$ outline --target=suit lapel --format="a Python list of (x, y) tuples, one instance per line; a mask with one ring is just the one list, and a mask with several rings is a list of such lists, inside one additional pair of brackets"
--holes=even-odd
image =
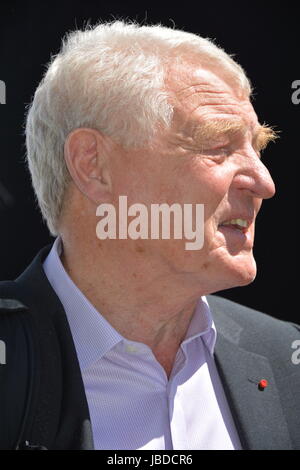
[[(278, 392), (271, 367), (267, 357), (246, 350), (239, 345), (239, 337), (243, 328), (218, 308), (211, 307), (217, 331), (217, 340), (215, 348), (215, 358), (216, 364), (240, 438), (243, 449), (292, 449), (292, 444), (290, 439), (286, 421), (282, 409)], [(262, 378), (268, 380), (268, 385), (262, 392), (257, 385)]]

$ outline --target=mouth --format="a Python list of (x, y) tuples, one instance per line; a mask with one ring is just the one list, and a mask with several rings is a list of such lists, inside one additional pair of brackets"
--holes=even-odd
[(247, 219), (237, 218), (233, 219), (227, 220), (218, 225), (218, 228), (226, 228), (234, 230), (236, 230), (245, 234), (248, 230), (249, 226), (251, 225), (251, 221)]

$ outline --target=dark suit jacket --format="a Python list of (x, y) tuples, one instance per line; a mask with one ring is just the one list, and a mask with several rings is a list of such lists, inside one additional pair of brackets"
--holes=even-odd
[[(13, 446), (12, 441), (16, 426), (24, 426), (19, 433), (20, 439), (44, 446), (49, 449), (93, 449), (93, 441), (87, 402), (76, 352), (64, 309), (48, 281), (43, 269), (42, 264), (50, 249), (51, 244), (41, 250), (28, 268), (16, 281), (9, 283), (0, 283), (0, 312), (5, 313), (0, 324), (4, 336), (9, 334), (11, 344), (7, 344), (7, 356), (9, 360), (6, 366), (5, 382), (14, 386), (15, 377), (10, 366), (18, 363), (19, 370), (27, 372), (28, 356), (34, 359), (32, 369), (33, 380), (27, 388), (33, 392), (27, 404), (25, 428), (23, 417), (19, 423), (12, 423), (5, 431), (8, 446)], [(300, 449), (300, 365), (292, 363), (292, 343), (300, 337), (300, 326), (278, 320), (259, 312), (216, 296), (207, 296), (217, 330), (215, 357), (217, 367), (240, 438), (243, 449)], [(25, 406), (21, 399), (17, 403), (7, 397), (6, 419), (18, 407)], [(33, 343), (28, 346), (23, 329), (25, 324), (29, 324), (33, 332)], [(267, 379), (268, 385), (262, 392), (257, 385), (261, 379)], [(20, 352), (20, 346), (26, 344)]]

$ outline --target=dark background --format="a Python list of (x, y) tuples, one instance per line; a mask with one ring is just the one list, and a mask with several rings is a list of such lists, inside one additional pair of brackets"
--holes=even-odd
[(7, 197), (0, 210), (0, 279), (13, 279), (22, 271), (35, 255), (39, 249), (53, 240), (42, 221), (35, 202), (28, 172), (24, 163), (25, 150), (23, 132), (25, 110), (40, 80), (51, 55), (58, 52), (62, 37), (67, 31), (80, 28), (89, 20), (93, 24), (99, 20), (112, 20), (116, 18), (131, 19), (172, 26), (215, 39), (217, 43), (229, 53), (234, 53), (237, 61), (244, 67), (255, 89), (254, 106), (260, 121), (268, 123), (281, 131), (281, 138), (264, 152), (263, 158), (272, 175), (277, 187), (277, 194), (273, 199), (265, 201), (257, 220), (255, 254), (258, 266), (258, 276), (251, 285), (222, 292), (223, 296), (268, 313), (276, 317), (300, 323), (300, 313), (296, 301), (298, 282), (298, 216), (297, 199), (299, 187), (299, 131), (300, 105), (294, 105), (291, 100), (292, 90), (291, 83), (300, 78), (299, 53), (298, 47), (300, 16), (293, 2), (274, 3), (258, 2), (185, 1), (180, 3), (166, 2), (107, 2), (86, 0), (82, 1), (39, 2), (29, 1), (0, 3), (0, 79), (7, 83), (6, 105), (0, 105), (0, 182), (13, 198), (13, 204)]

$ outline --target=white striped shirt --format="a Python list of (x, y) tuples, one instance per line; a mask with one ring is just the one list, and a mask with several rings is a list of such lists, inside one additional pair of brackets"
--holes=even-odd
[(200, 298), (189, 326), (186, 336), (177, 353), (169, 380), (164, 369), (156, 359), (149, 347), (143, 343), (127, 340), (99, 313), (68, 276), (60, 260), (62, 245), (58, 236), (44, 264), (44, 269), (49, 281), (64, 307), (70, 327), (79, 361), (91, 418), (95, 449), (149, 449), (153, 450), (232, 449), (240, 449), (241, 445), (215, 364), (213, 355), (217, 332), (205, 297)]

